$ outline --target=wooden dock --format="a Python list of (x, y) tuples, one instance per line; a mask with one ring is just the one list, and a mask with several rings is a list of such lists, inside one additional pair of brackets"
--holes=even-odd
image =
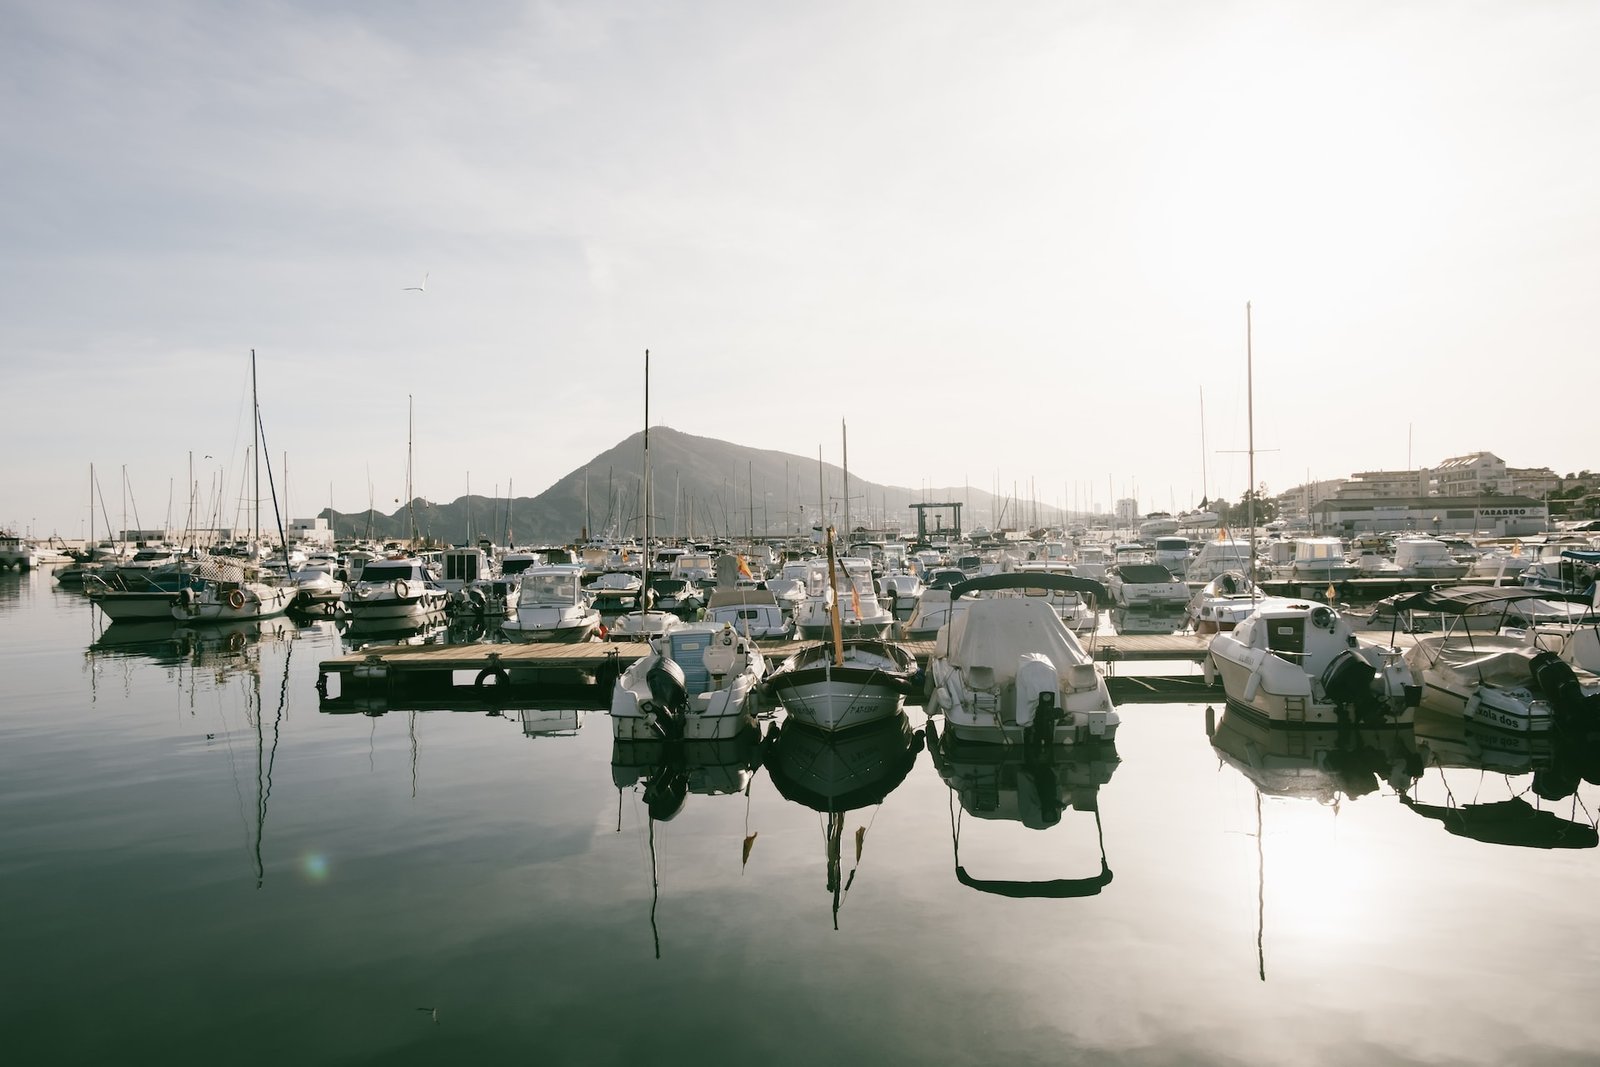
[[(593, 642), (576, 644), (514, 644), (404, 645), (373, 647), (320, 662), (317, 688), (323, 706), (330, 710), (358, 706), (364, 708), (471, 700), (502, 704), (517, 700), (573, 699), (590, 703), (608, 698), (613, 682), (627, 666), (650, 653), (648, 644), (637, 642)], [(1115, 676), (1115, 664), (1164, 661), (1198, 663), (1205, 657), (1209, 637), (1191, 634), (1107, 635), (1094, 639), (1094, 658), (1108, 664), (1108, 676)], [(810, 642), (764, 643), (761, 649), (774, 666)], [(902, 646), (926, 669), (934, 641), (902, 642)]]

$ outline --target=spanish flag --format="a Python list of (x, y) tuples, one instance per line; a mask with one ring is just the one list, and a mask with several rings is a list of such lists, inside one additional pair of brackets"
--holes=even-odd
[(852, 607), (855, 618), (860, 619), (861, 615), (861, 609), (858, 591), (852, 581), (850, 590)]
[(754, 576), (746, 561), (742, 555), (737, 555), (737, 571), (744, 577), (754, 581)]

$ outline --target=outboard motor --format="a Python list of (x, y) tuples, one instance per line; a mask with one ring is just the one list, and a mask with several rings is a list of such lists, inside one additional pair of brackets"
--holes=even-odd
[(1320, 681), (1327, 698), (1338, 705), (1354, 705), (1370, 695), (1376, 670), (1369, 662), (1350, 650), (1344, 650), (1330, 662), (1323, 672)]
[(1535, 654), (1530, 663), (1530, 671), (1535, 685), (1551, 706), (1556, 724), (1564, 730), (1588, 726), (1594, 713), (1593, 704), (1587, 699), (1572, 667), (1555, 653), (1547, 650)]
[(652, 697), (639, 705), (649, 720), (651, 728), (665, 740), (682, 738), (684, 731), (684, 719), (688, 704), (688, 697), (684, 673), (680, 665), (669, 659), (659, 658), (646, 674), (645, 680)]

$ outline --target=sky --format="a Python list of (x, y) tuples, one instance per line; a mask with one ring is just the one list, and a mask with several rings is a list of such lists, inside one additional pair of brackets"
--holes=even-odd
[(1270, 489), (1489, 449), (1515, 467), (1600, 468), (1600, 441), (1587, 400), (1600, 347), (1600, 5), (1589, 3), (872, 2), (242, 3), (0, 0), (0, 474), (0, 525), (76, 538), (88, 532), (90, 467), (116, 525), (184, 523), (193, 485), (204, 517), (236, 518), (250, 439), (250, 352), (254, 351), (267, 456), (293, 515), (396, 508), (410, 480), (418, 496), (534, 495), (644, 424), (644, 350), (651, 351), (650, 422), (685, 432), (839, 463), (845, 422), (852, 476), (912, 488), (967, 485), (1082, 507), (1136, 495), (1142, 510), (1177, 510), (1246, 489), (1252, 435), (1257, 479)]

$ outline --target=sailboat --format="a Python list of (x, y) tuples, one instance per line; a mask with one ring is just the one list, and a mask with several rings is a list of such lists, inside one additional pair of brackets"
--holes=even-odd
[[(879, 638), (862, 637), (845, 640), (839, 613), (832, 614), (832, 640), (807, 644), (779, 665), (767, 679), (765, 689), (786, 711), (790, 719), (830, 733), (887, 719), (899, 713), (905, 697), (915, 691), (921, 679), (913, 656), (898, 644)], [(826, 560), (832, 584), (837, 587), (837, 570), (834, 529), (830, 526), (825, 530)]]
[[(171, 609), (172, 618), (189, 623), (221, 623), (268, 618), (285, 613), (296, 592), (294, 586), (268, 583), (241, 568), (229, 568), (214, 574), (199, 571), (200, 582), (182, 589)], [(255, 478), (256, 486), (255, 535), (259, 537), (260, 479), (260, 458), (265, 446), (264, 435), (256, 386), (256, 355), (252, 348), (250, 362), (256, 463)], [(288, 570), (288, 545), (280, 514), (277, 518), (280, 541), (285, 553), (285, 570)], [(273, 490), (276, 513), (276, 489), (272, 485), (270, 461), (268, 467), (269, 488)]]

